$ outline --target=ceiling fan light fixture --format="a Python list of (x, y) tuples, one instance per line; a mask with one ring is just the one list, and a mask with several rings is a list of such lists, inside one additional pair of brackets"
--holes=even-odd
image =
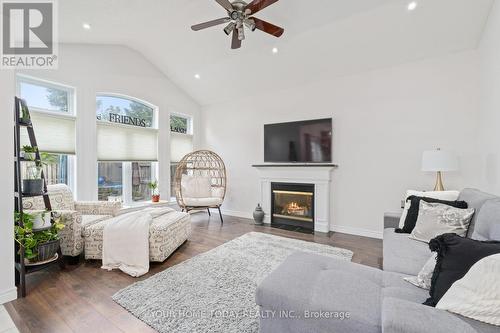
[(245, 35), (243, 26), (241, 26), (238, 30), (238, 39), (241, 41), (245, 39)]
[(246, 19), (242, 22), (244, 22), (244, 25), (252, 31), (255, 31), (256, 29), (256, 25), (254, 20), (250, 19)]
[(235, 29), (236, 25), (234, 22), (229, 23), (224, 29), (224, 33), (225, 31), (226, 35), (230, 35), (233, 31)]
[(280, 0), (253, 0), (247, 4), (247, 0), (214, 0), (225, 9), (226, 16), (225, 17), (190, 26), (193, 31), (197, 31), (213, 27), (219, 25), (228, 24), (223, 30), (227, 36), (231, 35), (231, 49), (237, 49), (241, 48), (242, 42), (245, 38), (245, 27), (251, 31), (259, 30), (275, 37), (280, 37), (284, 34), (284, 29), (280, 27), (252, 16)]

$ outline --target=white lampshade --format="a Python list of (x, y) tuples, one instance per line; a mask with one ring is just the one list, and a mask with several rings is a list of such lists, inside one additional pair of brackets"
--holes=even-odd
[(439, 150), (427, 151), (423, 152), (422, 165), (422, 171), (427, 172), (440, 172), (457, 171), (459, 168), (458, 163), (458, 159), (456, 155), (452, 153), (447, 151), (443, 151), (438, 149)]

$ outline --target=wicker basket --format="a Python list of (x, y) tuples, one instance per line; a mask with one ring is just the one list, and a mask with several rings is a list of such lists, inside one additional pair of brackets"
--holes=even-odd
[(45, 261), (54, 258), (59, 248), (60, 244), (60, 240), (54, 240), (38, 245), (38, 254), (37, 261)]

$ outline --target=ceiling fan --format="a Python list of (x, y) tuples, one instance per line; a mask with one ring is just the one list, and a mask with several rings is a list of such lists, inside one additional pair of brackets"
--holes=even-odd
[(224, 32), (228, 35), (232, 34), (232, 39), (231, 48), (236, 49), (240, 48), (245, 36), (244, 28), (245, 26), (252, 31), (258, 29), (279, 38), (284, 33), (284, 29), (267, 22), (254, 17), (253, 15), (278, 1), (279, 0), (254, 0), (248, 4), (245, 1), (237, 0), (231, 3), (229, 0), (214, 0), (227, 10), (228, 17), (222, 18), (191, 26), (192, 30), (197, 31), (218, 25), (228, 23), (228, 25), (224, 28)]

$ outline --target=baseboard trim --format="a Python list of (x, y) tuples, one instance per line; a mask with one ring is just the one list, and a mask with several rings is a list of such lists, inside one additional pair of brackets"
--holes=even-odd
[[(379, 232), (372, 230), (361, 228), (352, 227), (335, 225), (333, 226), (331, 231), (348, 234), (353, 235), (366, 237), (379, 239), (383, 239), (383, 232)], [(223, 215), (226, 215), (241, 218), (249, 219), (253, 219), (252, 213), (230, 210), (221, 209)]]
[(253, 215), (252, 213), (237, 211), (221, 209), (222, 214), (225, 215), (241, 218), (249, 219), (253, 219)]
[(17, 288), (15, 287), (12, 288), (2, 292), (0, 292), (0, 304), (4, 304), (14, 300), (17, 299)]
[(383, 232), (379, 232), (372, 230), (361, 228), (352, 227), (346, 226), (334, 225), (331, 231), (348, 234), (366, 237), (379, 239), (383, 239)]

